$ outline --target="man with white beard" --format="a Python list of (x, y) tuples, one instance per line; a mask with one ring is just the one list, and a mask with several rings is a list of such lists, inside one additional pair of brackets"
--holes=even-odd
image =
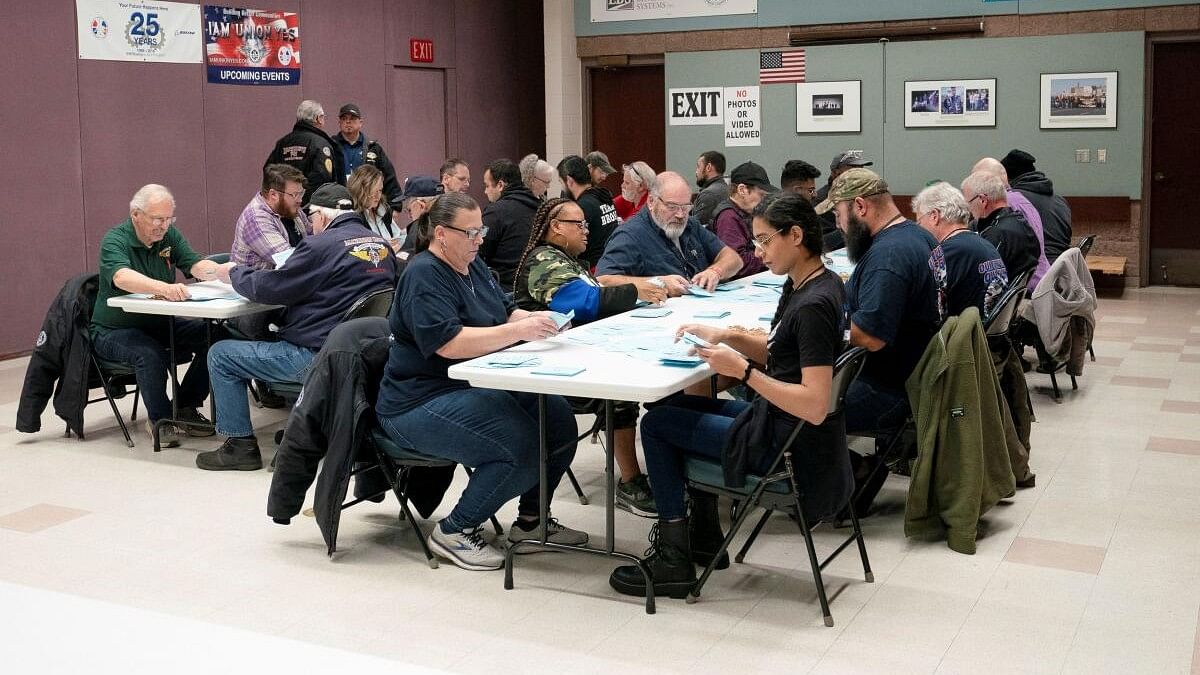
[(613, 232), (597, 265), (596, 276), (601, 285), (619, 285), (656, 277), (665, 285), (670, 297), (682, 295), (693, 284), (710, 291), (724, 280), (733, 277), (742, 268), (742, 260), (735, 251), (689, 216), (691, 209), (689, 184), (677, 172), (664, 172), (657, 175), (647, 206)]

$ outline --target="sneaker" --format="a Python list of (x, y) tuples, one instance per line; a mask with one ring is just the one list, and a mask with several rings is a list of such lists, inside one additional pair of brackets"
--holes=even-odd
[(211, 421), (199, 412), (197, 408), (185, 407), (178, 410), (178, 419), (188, 436), (195, 437), (209, 437), (215, 435), (215, 428)]
[(428, 543), (431, 550), (460, 568), (475, 571), (499, 570), (504, 564), (504, 554), (481, 537), (482, 527), (445, 534), (439, 524), (435, 525), (428, 539)]
[(646, 475), (643, 472), (628, 482), (618, 481), (615, 494), (615, 506), (638, 516), (652, 518), (657, 517), (657, 510), (653, 495)]
[[(177, 427), (173, 424), (168, 423), (163, 425), (159, 429), (159, 445), (163, 448), (174, 448), (180, 446), (179, 433)], [(152, 440), (154, 436), (154, 422), (150, 420), (146, 420), (146, 429)]]
[(196, 464), (198, 468), (212, 471), (236, 470), (247, 471), (257, 470), (263, 467), (262, 459), (256, 438), (228, 438), (217, 450), (201, 453), (196, 458)]
[(284, 397), (270, 390), (266, 384), (255, 379), (254, 386), (258, 401), (261, 407), (271, 409), (281, 409), (287, 407), (287, 402)]
[[(555, 518), (548, 518), (547, 538), (548, 542), (562, 545), (579, 546), (587, 545), (588, 539), (587, 533), (562, 526)], [(540, 525), (527, 530), (522, 527), (525, 523), (517, 519), (510, 528), (508, 535), (509, 545), (528, 540), (540, 541), (542, 534), (542, 529)]]

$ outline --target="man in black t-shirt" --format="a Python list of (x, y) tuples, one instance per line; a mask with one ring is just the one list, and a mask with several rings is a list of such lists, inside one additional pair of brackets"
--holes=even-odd
[(608, 239), (621, 222), (610, 194), (606, 189), (592, 185), (589, 164), (579, 155), (570, 155), (561, 160), (557, 167), (560, 178), (567, 191), (583, 210), (588, 229), (587, 249), (578, 257), (594, 269), (602, 254)]
[(987, 317), (1009, 283), (1005, 266), (994, 246), (967, 227), (970, 216), (969, 206), (961, 193), (948, 183), (938, 182), (922, 190), (912, 201), (912, 208), (917, 222), (939, 242), (929, 258), (929, 265), (938, 287), (938, 308), (941, 319), (959, 314), (969, 306), (978, 307), (982, 317)]
[(816, 206), (817, 213), (836, 212), (838, 227), (844, 232), (850, 260), (858, 264), (846, 287), (850, 327), (849, 342), (873, 352), (846, 397), (846, 427), (848, 432), (884, 432), (897, 430), (911, 412), (904, 385), (940, 324), (936, 302), (937, 290), (927, 262), (937, 242), (919, 226), (902, 215), (893, 200), (886, 182), (867, 168), (853, 168), (836, 178), (825, 200)]

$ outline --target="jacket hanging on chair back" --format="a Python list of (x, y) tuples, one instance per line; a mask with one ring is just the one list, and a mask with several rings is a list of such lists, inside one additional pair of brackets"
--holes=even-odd
[(39, 333), (27, 368), (17, 413), (16, 428), (19, 432), (34, 433), (40, 431), (42, 414), (53, 395), (55, 413), (66, 422), (68, 429), (77, 435), (82, 435), (83, 412), (88, 396), (88, 374), (90, 345), (89, 326), (92, 303), (97, 293), (98, 274), (90, 273), (74, 277), (65, 284), (50, 306)]
[(978, 520), (989, 508), (1016, 491), (1007, 442), (1018, 442), (1014, 434), (1006, 434), (1001, 411), (1001, 391), (977, 308), (971, 307), (958, 316), (950, 317), (931, 341), (906, 385), (917, 428), (918, 454), (912, 473), (905, 512), (905, 536), (929, 536), (945, 534), (950, 549), (967, 554), (975, 553)]
[(1078, 248), (1070, 248), (1063, 252), (1053, 264), (1034, 290), (1029, 302), (1023, 304), (1021, 309), (1022, 317), (1036, 325), (1045, 350), (1058, 363), (1066, 362), (1068, 375), (1081, 375), (1087, 349), (1095, 327), (1094, 313), (1097, 303), (1095, 287), (1085, 259)]

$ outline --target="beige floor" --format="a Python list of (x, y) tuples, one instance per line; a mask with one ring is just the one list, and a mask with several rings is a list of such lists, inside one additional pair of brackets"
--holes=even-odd
[[(0, 362), (0, 671), (7, 672), (276, 672), (291, 663), (289, 673), (368, 665), (396, 671), (426, 667), (461, 672), (585, 671), (788, 672), (968, 673), (1035, 672), (1200, 673), (1200, 292), (1157, 288), (1102, 300), (1095, 348), (1099, 357), (1060, 406), (1049, 400), (1046, 376), (1030, 375), (1037, 412), (1032, 460), (1039, 484), (987, 513), (977, 556), (958, 555), (937, 542), (906, 541), (901, 531), (905, 480), (892, 476), (880, 499), (884, 513), (864, 521), (876, 584), (863, 583), (853, 554), (842, 556), (827, 573), (837, 627), (823, 627), (801, 543), (787, 518), (774, 518), (745, 564), (715, 575), (698, 605), (661, 599), (657, 616), (646, 616), (638, 601), (616, 596), (606, 585), (610, 563), (600, 558), (546, 554), (521, 558), (513, 591), (503, 591), (501, 574), (427, 568), (411, 533), (397, 524), (394, 504), (358, 506), (343, 516), (339, 556), (330, 562), (311, 517), (278, 527), (264, 515), (269, 473), (213, 474), (194, 469), (194, 455), (216, 444), (205, 438), (155, 456), (143, 431), (129, 451), (103, 405), (88, 408), (88, 441), (65, 440), (51, 417), (40, 434), (22, 435), (11, 430), (25, 361)], [(596, 446), (582, 446), (575, 468), (594, 502), (582, 507), (561, 489), (555, 512), (567, 524), (603, 533), (601, 454)], [(618, 545), (628, 551), (642, 551), (649, 522), (618, 512)], [(283, 419), (278, 411), (255, 411), (261, 439), (267, 440)], [(822, 531), (817, 541), (827, 548), (834, 535)]]

